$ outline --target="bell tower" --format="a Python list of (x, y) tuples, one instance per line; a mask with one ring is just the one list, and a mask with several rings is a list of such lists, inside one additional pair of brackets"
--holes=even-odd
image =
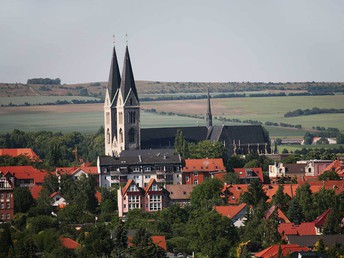
[(124, 150), (135, 149), (140, 149), (140, 145), (141, 141), (140, 136), (140, 105), (132, 69), (128, 47), (127, 45), (126, 48), (122, 74), (122, 78), (118, 92), (116, 103), (117, 119), (117, 136), (114, 142), (114, 155), (117, 156)]
[(113, 156), (113, 151), (114, 147), (113, 145), (117, 140), (117, 113), (116, 106), (119, 88), (120, 88), (121, 79), (117, 59), (115, 45), (113, 48), (113, 52), (110, 70), (109, 79), (105, 95), (104, 110), (104, 116), (105, 150), (105, 155)]

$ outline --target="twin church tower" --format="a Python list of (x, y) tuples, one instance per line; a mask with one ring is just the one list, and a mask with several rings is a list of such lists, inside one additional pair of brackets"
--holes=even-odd
[(129, 51), (127, 45), (126, 48), (122, 74), (122, 78), (119, 71), (115, 47), (114, 45), (111, 64), (109, 80), (105, 95), (104, 112), (105, 146), (105, 155), (110, 156), (118, 156), (123, 150), (140, 149), (140, 106), (130, 59)]

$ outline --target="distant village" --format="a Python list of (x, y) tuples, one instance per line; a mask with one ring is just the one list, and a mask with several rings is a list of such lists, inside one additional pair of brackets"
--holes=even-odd
[(318, 158), (300, 159), (289, 153), (278, 153), (274, 151), (268, 135), (261, 125), (215, 126), (212, 122), (211, 98), (208, 91), (205, 106), (205, 126), (186, 127), (140, 128), (140, 105), (127, 45), (121, 75), (114, 46), (108, 86), (106, 90), (104, 108), (104, 153), (98, 156), (96, 164), (78, 159), (74, 166), (55, 167), (51, 172), (39, 166), (43, 161), (32, 148), (0, 148), (0, 157), (24, 157), (37, 165), (9, 165), (0, 167), (0, 257), (224, 257), (344, 257), (344, 164), (342, 155), (334, 155)]

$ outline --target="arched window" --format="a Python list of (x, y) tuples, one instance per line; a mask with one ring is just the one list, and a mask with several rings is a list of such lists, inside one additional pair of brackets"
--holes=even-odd
[(106, 135), (107, 139), (107, 143), (110, 144), (110, 132), (108, 127)]
[(123, 122), (123, 113), (121, 112), (119, 112), (119, 124), (122, 124)]
[(123, 132), (121, 128), (119, 131), (119, 137), (120, 143), (123, 143)]
[(136, 129), (132, 128), (130, 129), (129, 130), (129, 143), (134, 143), (135, 141), (135, 130)]

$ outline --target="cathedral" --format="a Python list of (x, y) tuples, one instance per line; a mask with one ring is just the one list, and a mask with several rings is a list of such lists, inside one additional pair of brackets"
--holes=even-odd
[(124, 150), (173, 149), (178, 128), (182, 130), (186, 141), (196, 143), (203, 140), (219, 141), (225, 145), (229, 155), (238, 154), (246, 154), (251, 152), (255, 152), (261, 154), (266, 153), (270, 153), (270, 142), (267, 134), (260, 125), (248, 125), (226, 126), (227, 125), (214, 126), (212, 120), (211, 105), (209, 91), (208, 92), (207, 104), (205, 108), (206, 126), (182, 127), (140, 128), (140, 104), (131, 64), (128, 46), (126, 46), (122, 74), (120, 74), (115, 47), (114, 45), (108, 84), (106, 91), (104, 109), (105, 149), (105, 155), (110, 156), (119, 157)]

